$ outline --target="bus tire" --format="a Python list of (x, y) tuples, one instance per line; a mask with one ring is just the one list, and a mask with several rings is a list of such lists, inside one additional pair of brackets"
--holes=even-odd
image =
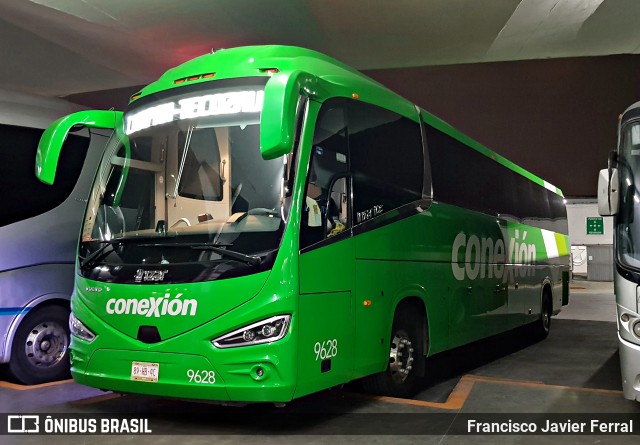
[(533, 325), (533, 332), (535, 337), (541, 339), (545, 339), (549, 335), (551, 323), (552, 310), (552, 301), (550, 292), (545, 288), (541, 300), (541, 313), (540, 317)]
[(15, 379), (24, 384), (36, 384), (63, 379), (69, 376), (69, 328), (68, 324), (69, 316), (69, 310), (61, 306), (53, 305), (48, 305), (43, 307), (31, 310), (22, 321), (17, 330), (11, 346), (11, 356), (8, 367), (8, 371)]
[(366, 377), (362, 380), (362, 387), (367, 392), (385, 396), (406, 398), (411, 397), (418, 391), (420, 382), (419, 369), (419, 364), (424, 358), (423, 343), (423, 322), (420, 311), (415, 310), (414, 306), (406, 305), (398, 308), (394, 316), (390, 339), (389, 362), (385, 371)]

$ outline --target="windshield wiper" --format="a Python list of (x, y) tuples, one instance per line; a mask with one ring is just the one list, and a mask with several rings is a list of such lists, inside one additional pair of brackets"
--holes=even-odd
[(95, 240), (83, 241), (82, 244), (89, 243), (96, 243), (101, 245), (98, 249), (86, 257), (81, 259), (80, 267), (83, 268), (89, 266), (97, 261), (98, 257), (105, 253), (106, 247), (112, 246), (133, 240), (135, 240), (138, 238), (116, 238), (118, 239), (106, 240)]
[(204, 243), (166, 243), (168, 244), (162, 243), (146, 243), (144, 244), (138, 244), (139, 247), (196, 247), (205, 246), (224, 247), (228, 247), (232, 245), (228, 243), (216, 243), (212, 244)]
[(124, 240), (120, 239), (113, 239), (115, 240), (91, 241), (89, 242), (95, 242), (102, 245), (98, 249), (83, 259), (80, 263), (80, 268), (83, 269), (96, 262), (98, 258), (104, 254), (107, 247), (112, 247), (117, 244), (119, 244)]
[(252, 215), (278, 217), (280, 216), (280, 213), (274, 209), (262, 208), (253, 208), (249, 210), (248, 210), (247, 214)]
[(170, 247), (168, 248), (177, 247), (188, 247), (195, 250), (203, 250), (212, 251), (222, 256), (224, 256), (252, 265), (259, 265), (262, 261), (260, 257), (249, 255), (243, 253), (229, 250), (222, 247), (229, 247), (233, 244), (221, 243), (210, 244), (202, 243), (175, 243), (169, 244), (153, 243), (151, 244), (139, 244), (140, 247)]
[(226, 256), (233, 259), (244, 262), (250, 265), (259, 265), (262, 261), (260, 257), (245, 254), (238, 252), (225, 249), (218, 247), (220, 245), (198, 245), (196, 246), (191, 246), (192, 249), (199, 250), (203, 250), (212, 251), (222, 256)]

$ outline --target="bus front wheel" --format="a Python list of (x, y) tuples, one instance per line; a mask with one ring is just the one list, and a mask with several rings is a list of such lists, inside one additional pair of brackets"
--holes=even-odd
[(364, 378), (362, 384), (365, 391), (380, 395), (405, 398), (413, 396), (419, 388), (420, 378), (418, 371), (419, 365), (424, 358), (423, 344), (424, 346), (422, 323), (420, 312), (409, 306), (402, 306), (395, 311), (390, 340), (389, 361), (386, 371)]
[(15, 379), (24, 384), (37, 384), (66, 378), (69, 374), (69, 330), (68, 326), (69, 310), (63, 307), (51, 305), (34, 309), (28, 313), (22, 321), (13, 340), (8, 370)]

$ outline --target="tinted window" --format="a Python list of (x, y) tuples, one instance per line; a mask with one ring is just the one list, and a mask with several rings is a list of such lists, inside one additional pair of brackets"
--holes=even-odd
[(351, 156), (351, 170), (353, 174), (354, 200), (354, 213), (355, 225), (364, 222), (374, 217), (422, 198), (424, 165), (421, 130), (419, 124), (390, 111), (371, 105), (359, 102), (351, 102), (349, 113), (349, 144)]
[(67, 139), (63, 146), (60, 156), (54, 184), (50, 186), (39, 181), (35, 175), (35, 162), (37, 146), (43, 130), (16, 126), (0, 125), (0, 183), (3, 194), (3, 207), (0, 213), (0, 227), (44, 213), (58, 206), (69, 196), (77, 181), (83, 165), (89, 143), (89, 138), (71, 135)]
[(436, 200), (485, 213), (492, 216), (498, 216), (507, 220), (514, 220), (538, 227), (567, 234), (566, 212), (564, 201), (562, 197), (464, 144), (456, 139), (426, 124), (427, 137), (432, 170), (434, 196)]
[[(332, 99), (324, 103), (316, 125), (308, 177), (301, 234), (301, 248), (342, 232), (353, 224), (358, 225), (383, 214), (423, 198), (425, 165), (420, 124), (383, 108), (364, 103), (342, 99)], [(314, 203), (317, 202), (317, 220), (313, 219)], [(353, 211), (349, 201), (353, 195)]]
[(621, 138), (619, 152), (619, 158), (617, 164), (619, 176), (619, 210), (616, 220), (616, 236), (617, 256), (622, 265), (636, 269), (640, 269), (640, 251), (638, 247), (640, 236), (640, 188), (640, 182), (635, 179), (640, 171), (640, 123), (636, 120), (624, 124), (621, 130)]
[(492, 198), (476, 192), (480, 186), (487, 190), (496, 189), (498, 183), (505, 181), (508, 186), (511, 178), (492, 178), (490, 174), (478, 175), (475, 170), (490, 167), (482, 155), (470, 149), (460, 142), (426, 124), (427, 140), (431, 163), (431, 172), (435, 199), (447, 203), (476, 210), (489, 212), (493, 211), (498, 212)]
[(325, 239), (338, 235), (350, 227), (349, 209), (350, 205), (348, 201), (350, 185), (346, 121), (344, 102), (340, 100), (330, 100), (325, 103), (318, 118), (314, 132), (314, 138), (306, 187), (304, 209), (302, 218), (300, 247), (303, 248)]

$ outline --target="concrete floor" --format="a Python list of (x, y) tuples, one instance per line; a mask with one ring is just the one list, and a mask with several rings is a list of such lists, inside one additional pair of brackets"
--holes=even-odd
[(635, 430), (640, 430), (640, 403), (627, 401), (622, 397), (617, 353), (614, 297), (611, 283), (594, 283), (578, 281), (572, 284), (571, 304), (559, 316), (552, 319), (552, 332), (545, 341), (530, 341), (524, 328), (442, 354), (429, 360), (429, 373), (418, 396), (411, 400), (374, 397), (358, 393), (351, 387), (330, 390), (294, 401), (283, 408), (266, 405), (254, 405), (242, 408), (130, 395), (122, 396), (84, 387), (70, 381), (27, 388), (0, 381), (0, 413), (66, 413), (95, 416), (124, 413), (148, 419), (155, 435), (143, 436), (0, 436), (0, 444), (109, 444), (126, 442), (140, 444), (258, 443), (263, 444), (314, 443), (527, 444), (638, 444), (638, 433), (630, 435), (464, 435), (470, 418), (487, 421), (521, 420), (519, 413), (530, 413), (523, 418), (528, 422), (536, 418), (557, 420), (620, 419), (629, 413), (637, 417)]

